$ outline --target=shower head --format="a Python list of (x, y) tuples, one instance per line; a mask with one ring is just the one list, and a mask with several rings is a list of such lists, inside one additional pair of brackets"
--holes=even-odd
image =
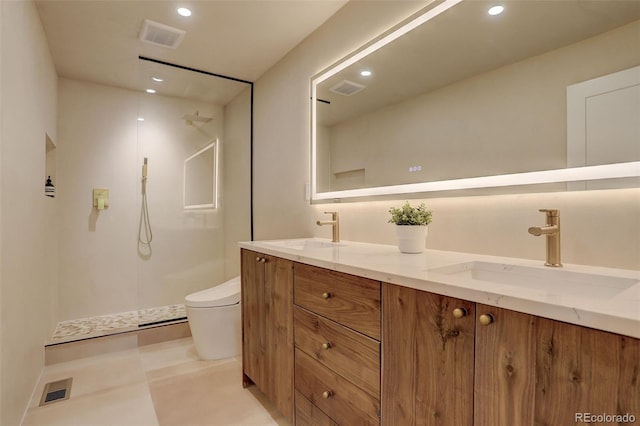
[(205, 123), (210, 121), (213, 117), (200, 116), (198, 111), (197, 111), (193, 114), (186, 114), (182, 116), (182, 119), (186, 121), (186, 124), (191, 125), (192, 125), (194, 121), (197, 122), (201, 122)]

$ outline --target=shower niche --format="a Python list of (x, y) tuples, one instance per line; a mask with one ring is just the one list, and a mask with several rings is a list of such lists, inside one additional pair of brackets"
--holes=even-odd
[(184, 160), (183, 201), (183, 206), (185, 210), (203, 209), (217, 209), (218, 162), (218, 140), (215, 140), (191, 155)]
[(52, 140), (48, 134), (45, 134), (45, 188), (44, 192), (45, 196), (50, 198), (54, 198), (55, 194), (54, 183), (56, 175), (56, 143)]

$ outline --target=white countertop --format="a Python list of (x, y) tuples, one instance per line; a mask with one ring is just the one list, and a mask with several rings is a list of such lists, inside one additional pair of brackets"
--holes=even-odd
[[(625, 335), (640, 339), (640, 271), (567, 264), (560, 268), (545, 267), (542, 261), (435, 250), (428, 250), (420, 254), (404, 254), (399, 252), (396, 246), (345, 241), (333, 245), (329, 240), (315, 238), (306, 239), (240, 242), (240, 247), (302, 263), (462, 299)], [(524, 267), (530, 273), (544, 277), (548, 270), (556, 269), (572, 273), (611, 277), (615, 281), (618, 277), (623, 284), (590, 286), (579, 280), (556, 286), (515, 285), (469, 278), (467, 274), (448, 273), (434, 269), (468, 262), (486, 262), (506, 269)]]

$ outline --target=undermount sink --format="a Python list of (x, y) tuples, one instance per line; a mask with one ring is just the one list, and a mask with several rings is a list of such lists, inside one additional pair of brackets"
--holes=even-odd
[(263, 241), (262, 243), (279, 247), (284, 248), (299, 250), (311, 249), (324, 248), (332, 248), (344, 246), (344, 244), (327, 241), (320, 240), (316, 239), (296, 239), (294, 240), (285, 240)]
[(552, 269), (545, 267), (532, 267), (499, 263), (473, 261), (427, 270), (431, 272), (454, 276), (465, 279), (537, 290), (558, 294), (578, 296), (582, 294), (587, 294), (591, 297), (609, 298), (639, 283), (637, 279), (570, 271), (559, 269)]

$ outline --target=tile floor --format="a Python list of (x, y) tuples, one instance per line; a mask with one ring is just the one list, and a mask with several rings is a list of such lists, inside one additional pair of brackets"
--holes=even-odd
[[(23, 422), (23, 426), (46, 426), (50, 425), (73, 426), (191, 426), (256, 426), (271, 425), (290, 426), (289, 422), (281, 417), (269, 402), (253, 387), (243, 389), (241, 383), (241, 359), (237, 357), (215, 361), (203, 361), (198, 358), (191, 337), (46, 366)], [(38, 406), (45, 383), (73, 377), (70, 398), (42, 407)]]

